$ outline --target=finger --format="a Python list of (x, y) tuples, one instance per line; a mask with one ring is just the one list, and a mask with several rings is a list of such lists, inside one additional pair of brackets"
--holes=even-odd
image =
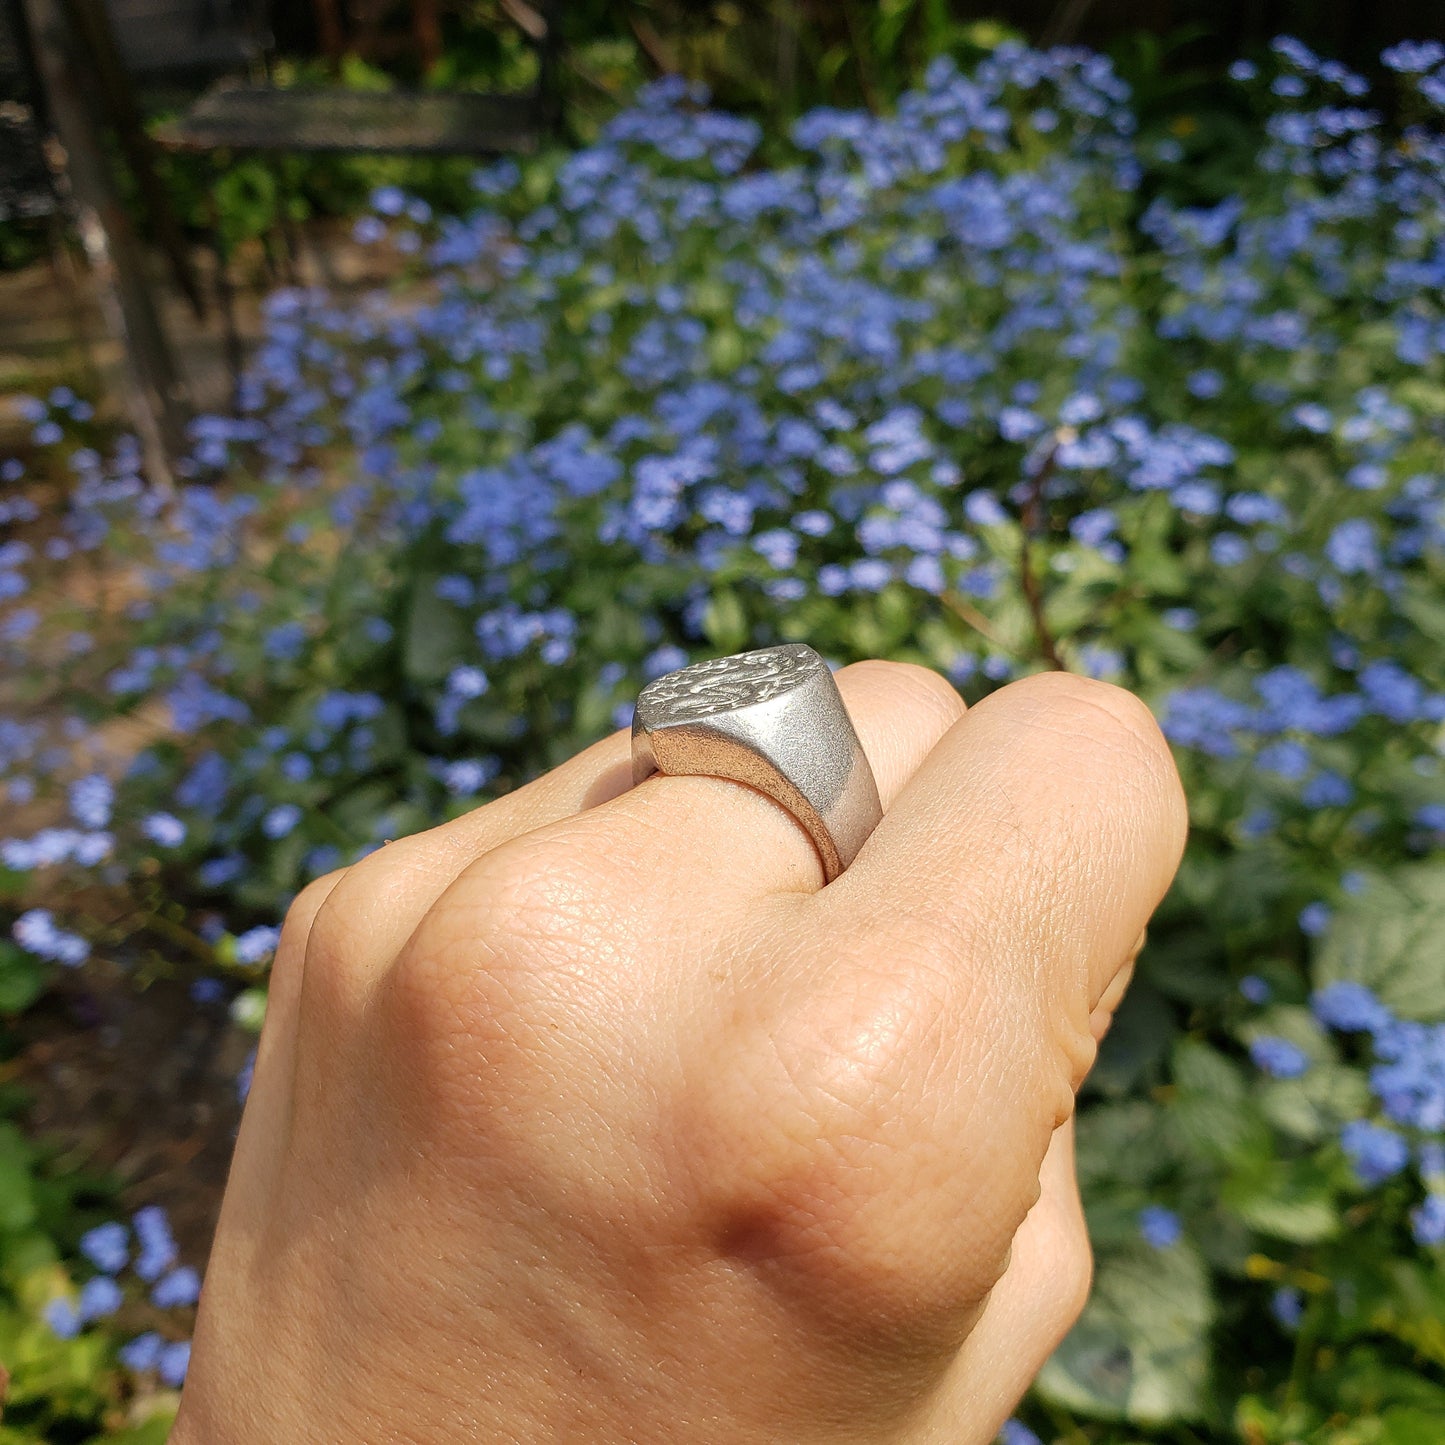
[(291, 1086), (295, 1055), (298, 1010), (306, 945), (315, 916), (348, 871), (339, 869), (314, 880), (299, 893), (287, 911), (269, 978), (265, 1017), (255, 1055), (251, 1084), (246, 1099), (236, 1145), (232, 1185), (227, 1192), (228, 1201), (235, 1196), (234, 1210), (243, 1216), (252, 1203), (267, 1199), (273, 1166), (283, 1151), (290, 1118)]
[[(851, 868), (835, 885), (800, 903), (822, 950), (846, 956), (811, 1009), (905, 1021), (889, 1095), (864, 1100), (869, 1117), (847, 1121), (858, 1142), (895, 1140), (891, 1167), (877, 1170), (850, 1209), (853, 1227), (876, 1242), (898, 1232), (935, 1248), (940, 1279), (952, 1268), (959, 1290), (990, 1288), (1018, 1227), (1033, 1204), (1041, 1160), (1095, 1054), (1090, 1020), (1172, 878), (1186, 835), (1185, 804), (1169, 750), (1144, 706), (1118, 688), (1049, 674), (1007, 686), (970, 709), (919, 767)], [(837, 1084), (827, 1080), (820, 1097), (836, 1097)]]
[[(635, 901), (639, 915), (669, 917), (700, 912), (705, 900), (751, 903), (773, 892), (816, 892), (825, 881), (817, 851), (800, 823), (779, 803), (743, 783), (707, 776), (654, 774), (640, 785), (566, 824), (557, 840), (570, 858), (606, 860), (604, 887)], [(882, 804), (886, 810), (939, 738), (965, 711), (963, 701), (941, 675), (912, 664), (871, 661), (841, 669), (836, 682), (876, 780)]]
[(1119, 970), (1110, 982), (1090, 1014), (1090, 1031), (1096, 1043), (1101, 1043), (1112, 1025), (1113, 1019), (1133, 979), (1138, 957), (1146, 940), (1147, 930), (1141, 932)]
[(1008, 1268), (990, 1294), (980, 1317), (948, 1372), (932, 1422), (933, 1436), (940, 1441), (992, 1440), (1083, 1310), (1091, 1284), (1092, 1256), (1075, 1172), (1073, 1123), (1069, 1120), (1054, 1133), (1039, 1173), (1039, 1198), (1014, 1237)]
[(544, 775), (487, 804), (446, 823), (389, 843), (352, 866), (310, 917), (323, 922), (326, 954), (345, 959), (348, 980), (363, 987), (395, 954), (436, 899), (479, 856), (510, 839), (606, 801), (631, 785), (630, 736), (626, 730), (611, 734)]
[[(288, 911), (272, 970), (266, 1022), (258, 1052), (253, 1087), (266, 1097), (254, 1107), (259, 1116), (273, 1113), (270, 1079), (289, 1084), (294, 1072), (294, 1048), (306, 972), (311, 972), (311, 992), (355, 998), (384, 968), (435, 900), (477, 856), (515, 836), (605, 801), (631, 784), (630, 738), (621, 730), (597, 742), (558, 767), (506, 795), (436, 827), (390, 843), (350, 867), (324, 876), (303, 889)], [(307, 958), (319, 954), (308, 969)]]

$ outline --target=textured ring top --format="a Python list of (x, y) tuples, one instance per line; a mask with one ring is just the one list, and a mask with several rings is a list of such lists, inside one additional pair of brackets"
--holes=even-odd
[(883, 815), (875, 779), (827, 663), (811, 646), (792, 643), (700, 662), (652, 680), (639, 693), (631, 731), (634, 785), (654, 772), (717, 776), (753, 786), (790, 811), (814, 841), (829, 883), (852, 862)]

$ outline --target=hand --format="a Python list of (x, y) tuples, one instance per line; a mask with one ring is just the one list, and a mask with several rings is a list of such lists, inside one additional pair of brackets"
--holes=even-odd
[(837, 677), (877, 777), (886, 815), (852, 867), (827, 888), (809, 838), (787, 812), (748, 787), (714, 778), (657, 776), (630, 790), (628, 736), (617, 733), (511, 795), (312, 883), (290, 909), (274, 968), (268, 1014), (201, 1304), (192, 1367), (172, 1445), (343, 1442), (940, 1442), (987, 1443), (1083, 1305), (1091, 1264), (1072, 1167), (1071, 1110), (1145, 928), (1178, 863), (1187, 822), (1169, 749), (1143, 704), (1116, 688), (1054, 673), (1013, 683), (969, 710), (936, 674), (912, 666), (866, 662)]

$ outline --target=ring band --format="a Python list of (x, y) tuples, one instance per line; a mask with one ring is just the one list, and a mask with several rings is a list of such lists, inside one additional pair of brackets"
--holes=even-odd
[(703, 661), (656, 678), (639, 692), (632, 727), (633, 782), (637, 784), (652, 774), (717, 776), (750, 785), (788, 809), (813, 839), (829, 883), (847, 868), (883, 816), (876, 781), (831, 672), (823, 658), (807, 644), (792, 643)]

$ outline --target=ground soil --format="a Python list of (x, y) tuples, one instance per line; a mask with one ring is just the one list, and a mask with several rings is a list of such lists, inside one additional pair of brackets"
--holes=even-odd
[(236, 1082), (254, 1038), (230, 1022), (225, 1004), (197, 1005), (183, 984), (160, 980), (140, 990), (117, 969), (96, 965), (60, 978), (53, 989), (19, 1021), (21, 1047), (8, 1072), (32, 1099), (23, 1121), (28, 1133), (56, 1151), (57, 1164), (103, 1175), (117, 1184), (123, 1211), (157, 1203), (168, 1209), (183, 1261), (203, 1268), (214, 1228), (241, 1111)]

